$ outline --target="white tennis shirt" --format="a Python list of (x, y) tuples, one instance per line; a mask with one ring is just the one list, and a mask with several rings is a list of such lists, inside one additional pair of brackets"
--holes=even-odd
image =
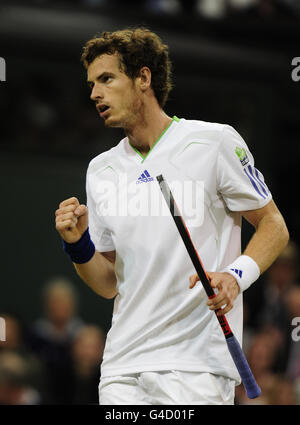
[[(225, 339), (215, 314), (206, 305), (207, 298), (200, 281), (193, 289), (189, 289), (189, 278), (195, 271), (160, 190), (156, 176), (162, 174), (173, 192), (174, 197), (185, 220), (194, 244), (207, 271), (220, 271), (241, 254), (241, 211), (261, 208), (271, 200), (271, 195), (264, 181), (263, 175), (254, 167), (254, 160), (244, 140), (231, 126), (194, 120), (179, 119), (174, 117), (172, 122), (145, 157), (133, 148), (127, 138), (108, 151), (99, 155), (90, 162), (87, 173), (87, 199), (90, 233), (97, 250), (101, 252), (116, 250), (116, 261), (115, 266), (118, 294), (115, 299), (111, 329), (108, 333), (101, 370), (102, 377), (146, 371), (172, 370), (212, 372), (240, 381), (239, 375), (228, 351)], [(235, 301), (234, 307), (226, 316), (237, 339), (242, 343), (242, 294)]]

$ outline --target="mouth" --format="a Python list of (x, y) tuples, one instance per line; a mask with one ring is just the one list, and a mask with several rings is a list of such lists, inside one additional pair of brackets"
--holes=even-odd
[(105, 117), (110, 108), (108, 105), (102, 104), (100, 104), (96, 106), (98, 112), (100, 116), (101, 117)]

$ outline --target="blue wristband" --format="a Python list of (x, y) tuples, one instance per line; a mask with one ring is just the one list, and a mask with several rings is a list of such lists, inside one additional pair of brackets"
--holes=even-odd
[(73, 263), (82, 264), (88, 262), (93, 256), (95, 252), (95, 248), (94, 244), (90, 238), (89, 229), (87, 229), (80, 239), (74, 243), (68, 243), (63, 240), (63, 247), (65, 251), (69, 256)]

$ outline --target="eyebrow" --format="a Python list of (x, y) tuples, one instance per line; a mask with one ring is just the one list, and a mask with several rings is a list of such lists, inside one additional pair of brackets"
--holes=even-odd
[[(110, 76), (114, 76), (114, 74), (110, 72), (106, 71), (96, 77), (96, 80), (99, 81), (106, 77)], [(94, 82), (89, 80), (87, 80), (87, 84), (89, 85), (94, 84)]]

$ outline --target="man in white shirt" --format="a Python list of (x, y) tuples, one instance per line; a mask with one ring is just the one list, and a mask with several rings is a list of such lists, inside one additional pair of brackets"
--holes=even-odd
[[(254, 160), (241, 136), (228, 125), (181, 119), (169, 117), (163, 109), (171, 87), (171, 68), (167, 48), (156, 34), (144, 28), (102, 34), (85, 45), (82, 58), (91, 90), (91, 98), (106, 126), (123, 128), (126, 136), (118, 145), (94, 158), (89, 165), (86, 182), (87, 206), (80, 204), (76, 197), (63, 200), (56, 212), (56, 227), (64, 241), (64, 246), (81, 278), (98, 294), (106, 298), (115, 298), (112, 325), (108, 334), (101, 371), (101, 380), (99, 388), (100, 404), (234, 404), (234, 387), (240, 379), (213, 311), (221, 307), (238, 339), (242, 343), (242, 294), (273, 262), (285, 246), (289, 237), (285, 223), (274, 202), (262, 175), (254, 166)], [(171, 189), (185, 219), (195, 246), (217, 292), (215, 299), (207, 299), (183, 244), (162, 197), (155, 176), (163, 174)], [(242, 215), (257, 229), (241, 256), (241, 219)]]

